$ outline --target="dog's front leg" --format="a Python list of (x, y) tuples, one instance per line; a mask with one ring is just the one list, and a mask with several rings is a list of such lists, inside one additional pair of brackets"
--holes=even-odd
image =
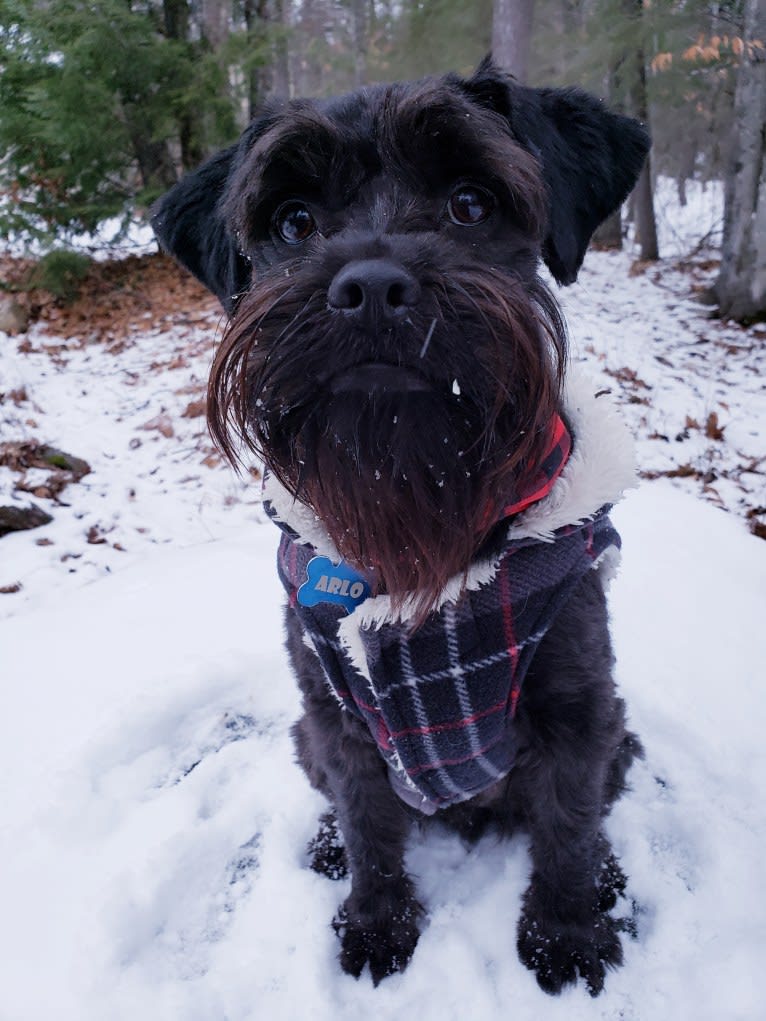
[(598, 795), (597, 785), (582, 771), (575, 769), (564, 775), (553, 757), (540, 761), (533, 770), (536, 792), (547, 800), (543, 811), (531, 811), (530, 826), (532, 841), (533, 875), (525, 895), (518, 930), (518, 952), (523, 963), (535, 972), (539, 984), (546, 992), (559, 993), (565, 984), (575, 982), (578, 974), (583, 977), (590, 993), (596, 996), (603, 988), (606, 967), (622, 963), (622, 949), (615, 922), (603, 909), (610, 903), (609, 890), (604, 897), (599, 882), (603, 876), (610, 882), (614, 874), (619, 884), (625, 880), (598, 827), (600, 813), (591, 811), (592, 799)]
[[(344, 717), (338, 730), (335, 747), (326, 764), (328, 781), (345, 845), (352, 881), (352, 889), (334, 923), (342, 944), (340, 960), (344, 970), (358, 977), (367, 962), (376, 986), (381, 979), (406, 967), (418, 941), (422, 909), (416, 898), (413, 883), (404, 870), (403, 856), (410, 820), (388, 781), (385, 767), (377, 750), (360, 722)], [(336, 705), (335, 714), (341, 715)]]
[(611, 658), (602, 593), (595, 578), (588, 578), (538, 652), (538, 658), (525, 683), (526, 704), (520, 724), (528, 742), (519, 762), (515, 778), (529, 824), (533, 870), (518, 929), (518, 952), (523, 963), (535, 972), (539, 984), (546, 992), (557, 993), (580, 975), (594, 997), (603, 987), (606, 967), (622, 963), (622, 949), (615, 920), (606, 913), (626, 880), (601, 829), (610, 766), (625, 736), (622, 703), (615, 696), (611, 673)]
[(311, 782), (332, 801), (345, 845), (346, 863), (351, 873), (352, 889), (333, 924), (343, 944), (339, 960), (345, 971), (358, 977), (367, 963), (376, 986), (381, 979), (406, 967), (417, 945), (422, 910), (404, 866), (404, 848), (412, 820), (388, 781), (386, 766), (365, 724), (341, 708), (330, 691), (317, 656), (304, 645), (300, 625), (294, 614), (287, 613), (288, 649), (302, 689), (305, 714), (294, 729), (299, 759)]

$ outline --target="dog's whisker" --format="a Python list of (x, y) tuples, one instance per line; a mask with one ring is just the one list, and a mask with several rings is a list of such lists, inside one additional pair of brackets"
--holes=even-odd
[(437, 321), (436, 316), (432, 320), (419, 354), (420, 359), (424, 358), (426, 354), (435, 330)]
[(273, 345), (275, 348), (284, 340), (289, 340), (293, 334), (286, 333), (294, 323), (296, 327), (305, 326), (304, 317), (307, 309), (320, 297), (322, 292), (319, 290), (314, 290), (301, 308), (297, 311), (279, 334), (273, 339)]

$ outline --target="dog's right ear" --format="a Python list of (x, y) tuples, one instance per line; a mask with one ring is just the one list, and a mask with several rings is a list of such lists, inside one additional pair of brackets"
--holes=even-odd
[(222, 199), (239, 147), (235, 145), (216, 154), (195, 171), (188, 174), (154, 205), (152, 212), (151, 224), (162, 248), (173, 256), (212, 292), (216, 295), (228, 314), (232, 314), (238, 294), (248, 287), (251, 275), (250, 263), (241, 253), (221, 211)]

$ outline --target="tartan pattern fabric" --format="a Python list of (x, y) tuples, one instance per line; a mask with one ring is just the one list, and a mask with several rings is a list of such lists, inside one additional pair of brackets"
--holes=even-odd
[(358, 630), (367, 663), (367, 677), (356, 669), (339, 639), (337, 626), (347, 611), (326, 602), (306, 609), (295, 598), (315, 551), (285, 527), (278, 554), (279, 576), (326, 673), (329, 684), (344, 707), (365, 722), (389, 768), (392, 785), (401, 798), (425, 813), (470, 799), (510, 772), (516, 752), (513, 720), (523, 681), (537, 647), (579, 581), (609, 547), (620, 547), (619, 537), (609, 521), (607, 504), (585, 523), (558, 529), (552, 542), (527, 538), (508, 542), (501, 552), (493, 580), (430, 614), (424, 625), (411, 635), (405, 624), (388, 623)]

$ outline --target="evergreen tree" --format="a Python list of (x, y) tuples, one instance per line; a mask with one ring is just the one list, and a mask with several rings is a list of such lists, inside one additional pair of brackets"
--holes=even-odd
[(190, 30), (188, 0), (165, 0), (164, 4), (129, 0), (0, 0), (0, 230), (47, 237), (62, 231), (91, 231), (108, 216), (127, 215), (135, 205), (145, 206), (211, 150), (237, 135), (238, 98), (229, 86), (229, 67), (199, 30)]

